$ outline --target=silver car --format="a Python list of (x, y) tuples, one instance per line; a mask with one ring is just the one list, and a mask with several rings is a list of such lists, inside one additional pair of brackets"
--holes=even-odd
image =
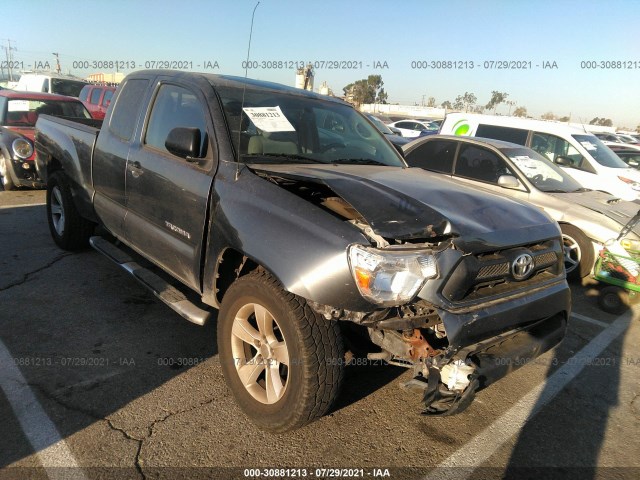
[[(415, 140), (402, 147), (407, 163), (412, 166), (447, 175), (462, 182), (500, 194), (529, 202), (541, 208), (560, 224), (565, 248), (565, 265), (568, 277), (579, 278), (589, 275), (593, 268), (597, 254), (605, 242), (613, 242), (618, 236), (623, 226), (640, 210), (640, 204), (621, 200), (608, 194), (583, 188), (579, 183), (557, 166), (533, 150), (516, 144), (482, 138), (437, 135)], [(640, 250), (640, 226), (636, 228), (620, 240), (620, 246), (626, 250)]]

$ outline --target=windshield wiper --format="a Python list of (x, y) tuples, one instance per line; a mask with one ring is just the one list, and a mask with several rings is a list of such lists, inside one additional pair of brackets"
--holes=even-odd
[(382, 162), (373, 159), (365, 158), (353, 158), (349, 159), (345, 158), (343, 159), (339, 159), (333, 160), (329, 163), (338, 164), (355, 164), (372, 165), (376, 165), (389, 166)]
[(274, 159), (274, 160), (279, 158), (284, 159), (300, 161), (307, 163), (319, 163), (326, 164), (327, 162), (296, 154), (276, 153), (256, 153), (254, 154), (243, 154), (242, 157), (259, 157), (268, 158), (269, 160)]
[(580, 188), (569, 193), (578, 193), (594, 191), (591, 189), (586, 188), (582, 187), (584, 188)]

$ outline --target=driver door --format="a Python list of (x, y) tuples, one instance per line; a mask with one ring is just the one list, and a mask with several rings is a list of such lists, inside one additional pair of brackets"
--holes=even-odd
[[(195, 290), (200, 292), (200, 278), (202, 250), (205, 234), (209, 194), (213, 179), (212, 172), (214, 166), (212, 144), (208, 137), (208, 112), (206, 102), (199, 92), (183, 85), (161, 81), (156, 89), (155, 98), (142, 135), (131, 149), (126, 170), (127, 214), (125, 220), (125, 234), (130, 244), (148, 258)], [(169, 152), (164, 145), (170, 131), (178, 127), (194, 127), (200, 129), (201, 138), (200, 157), (196, 159), (181, 158)]]

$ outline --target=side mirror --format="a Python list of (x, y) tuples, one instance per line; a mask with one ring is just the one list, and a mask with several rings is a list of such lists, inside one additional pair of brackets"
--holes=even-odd
[(497, 183), (501, 187), (509, 189), (520, 189), (521, 185), (518, 179), (511, 175), (501, 175), (498, 179)]
[(561, 166), (568, 167), (572, 167), (573, 165), (572, 161), (567, 157), (563, 156), (559, 156), (555, 159), (554, 163)]
[(193, 128), (177, 127), (170, 131), (165, 142), (165, 147), (170, 153), (190, 161), (197, 161), (200, 154), (201, 136), (200, 130), (197, 128)]

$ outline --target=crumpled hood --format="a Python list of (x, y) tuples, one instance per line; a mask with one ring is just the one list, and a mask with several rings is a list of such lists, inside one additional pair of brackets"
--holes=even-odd
[[(590, 191), (586, 192), (564, 193), (548, 193), (548, 195), (561, 199), (572, 204), (579, 205), (601, 214), (611, 219), (620, 225), (618, 231), (634, 217), (640, 210), (640, 204), (633, 202), (621, 200), (607, 193), (596, 191)], [(637, 225), (633, 230), (636, 234), (640, 236), (640, 225)]]
[(441, 176), (433, 174), (418, 168), (407, 168), (361, 165), (273, 165), (251, 164), (250, 169), (276, 177), (293, 180), (324, 184), (350, 204), (360, 213), (376, 233), (386, 238), (403, 240), (422, 239), (450, 234), (461, 238), (455, 243), (464, 244), (477, 251), (537, 242), (560, 235), (558, 226), (541, 210), (521, 202), (459, 185)]

